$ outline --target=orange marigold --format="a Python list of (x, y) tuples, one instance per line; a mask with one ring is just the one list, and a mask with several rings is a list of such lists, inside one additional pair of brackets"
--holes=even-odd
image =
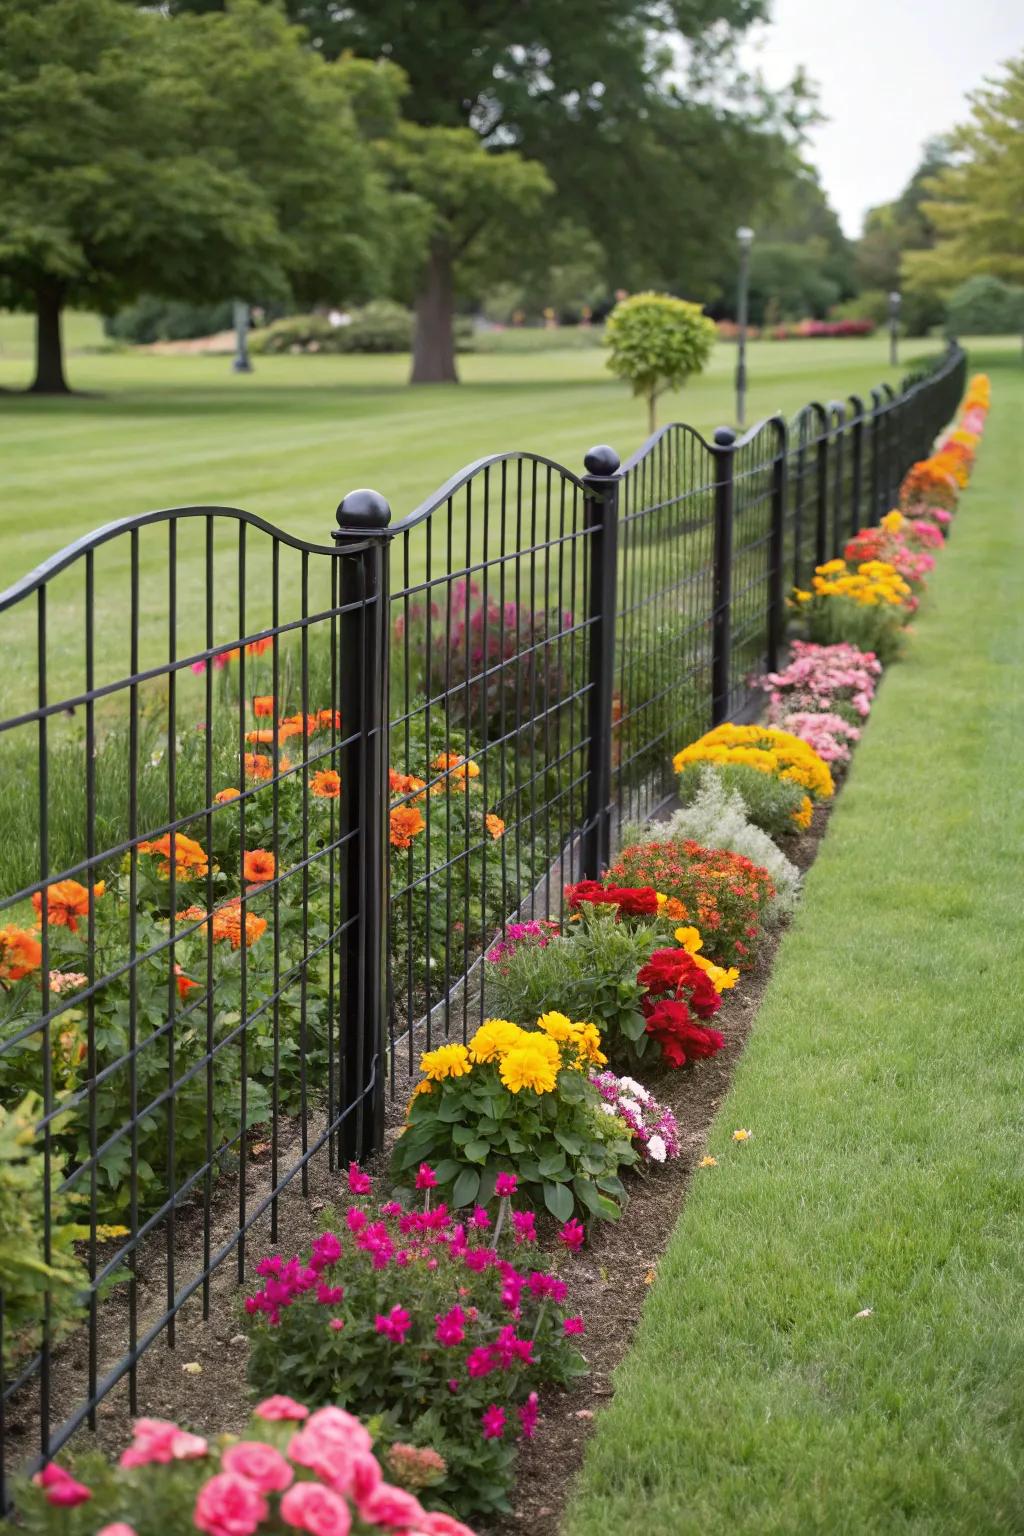
[(273, 636), (265, 636), (246, 644), (246, 654), (252, 656), (258, 656), (264, 654), (273, 644)]
[(246, 753), (243, 759), (243, 764), (245, 776), (252, 779), (265, 780), (271, 778), (273, 770), (272, 762), (265, 754), (257, 753)]
[(261, 884), (273, 879), (276, 872), (276, 859), (272, 852), (265, 850), (252, 850), (245, 852), (243, 860), (243, 874), (246, 881), (253, 885)]
[(30, 931), (11, 926), (0, 929), (0, 983), (19, 980), (40, 967), (42, 956), (42, 947)]
[(273, 695), (254, 697), (252, 706), (253, 714), (258, 718), (273, 718), (275, 711), (275, 700)]
[(404, 849), (410, 846), (413, 838), (425, 828), (425, 822), (419, 810), (413, 806), (400, 806), (390, 812), (390, 841), (393, 846)]
[(425, 790), (425, 781), (413, 775), (400, 773), (393, 769), (389, 768), (389, 786), (392, 793), (399, 795), (411, 795), (414, 800), (423, 800), (423, 794), (418, 792)]
[(480, 768), (475, 761), (454, 753), (446, 752), (438, 755), (431, 763), (431, 767), (441, 770), (448, 770), (456, 781), (463, 782), (469, 779), (474, 779), (480, 777)]
[(318, 718), (316, 714), (304, 715), (300, 712), (281, 720), (282, 729), (289, 726), (294, 728), (289, 734), (305, 731), (306, 735), (311, 735), (316, 731)]
[[(214, 914), (212, 920), (212, 933), (214, 942), (229, 941), (233, 950), (239, 950), (243, 941), (243, 927), (240, 901), (236, 901), (229, 904)], [(266, 920), (252, 913), (246, 913), (244, 929), (244, 941), (247, 949), (263, 936), (267, 928)]]
[(485, 816), (485, 824), (488, 832), (493, 840), (499, 840), (504, 834), (506, 829), (504, 821), (495, 814), (490, 813)]
[[(208, 857), (200, 843), (179, 832), (173, 836), (173, 854), (177, 879), (188, 880), (206, 875), (209, 865)], [(140, 853), (159, 856), (158, 874), (168, 879), (170, 873), (170, 863), (172, 855), (172, 834), (168, 833), (154, 841), (140, 842), (137, 846)]]
[(240, 792), (237, 788), (231, 787), (227, 787), (218, 792), (214, 797), (215, 804), (224, 804), (228, 803), (232, 800), (239, 797)]
[(320, 730), (333, 728), (341, 729), (342, 719), (340, 711), (331, 709), (322, 709), (316, 712), (316, 728)]
[(315, 772), (310, 780), (310, 789), (313, 795), (319, 798), (327, 798), (336, 799), (340, 797), (341, 789), (341, 781), (340, 774), (334, 770), (327, 769)]
[[(71, 932), (78, 932), (77, 918), (88, 914), (89, 896), (87, 888), (74, 880), (64, 880), (47, 887), (47, 926), (67, 926)], [(32, 895), (32, 904), (42, 923), (42, 893), (37, 892)], [(100, 899), (105, 891), (105, 881), (93, 885), (93, 893), (96, 900)]]

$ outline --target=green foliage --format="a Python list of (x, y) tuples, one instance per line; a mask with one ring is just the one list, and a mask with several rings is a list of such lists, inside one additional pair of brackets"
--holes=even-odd
[(563, 1222), (575, 1215), (615, 1220), (625, 1196), (618, 1170), (637, 1161), (628, 1127), (600, 1112), (598, 1092), (587, 1076), (587, 1064), (602, 1065), (605, 1059), (595, 1045), (596, 1030), (578, 1050), (574, 1037), (559, 1045), (542, 1032), (529, 1032), (531, 1066), (536, 1066), (543, 1047), (547, 1064), (538, 1086), (505, 1086), (508, 1052), (486, 1052), (481, 1041), (504, 1021), (487, 1021), (470, 1041), (469, 1053), (462, 1046), (443, 1046), (423, 1057), (423, 1067), (435, 1080), (425, 1079), (410, 1102), (407, 1125), (392, 1153), (391, 1170), (400, 1186), (411, 1187), (417, 1167), (425, 1161), (433, 1168), (446, 1201), (458, 1208), (491, 1200), (499, 1172), (515, 1172), (523, 1201)]
[(907, 616), (905, 609), (887, 604), (867, 605), (847, 596), (835, 595), (825, 597), (817, 596), (800, 605), (799, 616), (806, 639), (819, 644), (851, 643), (861, 650), (873, 652), (885, 667), (901, 655), (904, 647), (904, 627)]
[(718, 764), (710, 771), (705, 764), (691, 763), (678, 775), (678, 792), (681, 803), (687, 807), (694, 805), (701, 793), (705, 772), (712, 771), (723, 792), (739, 795), (750, 821), (773, 839), (792, 836), (796, 829), (794, 815), (799, 812), (805, 797), (803, 788), (791, 780), (781, 778), (745, 764)]
[(406, 353), (412, 348), (413, 318), (407, 309), (389, 300), (375, 300), (364, 307), (353, 309), (344, 324), (334, 324), (326, 315), (318, 314), (288, 316), (253, 334), (251, 346), (254, 353)]
[(563, 935), (552, 935), (544, 946), (524, 940), (495, 964), (487, 977), (493, 1007), (506, 1017), (523, 1023), (551, 1010), (590, 1020), (598, 1026), (613, 1066), (628, 1067), (642, 1058), (651, 1043), (644, 1031), (646, 1022), (639, 1003), (646, 990), (637, 982), (637, 974), (657, 946), (669, 942), (668, 932), (648, 923), (635, 925), (585, 903), (580, 909), (579, 918)]
[[(434, 1449), (446, 1464), (431, 1493), (463, 1515), (507, 1510), (516, 1457), (517, 1411), (543, 1386), (565, 1386), (587, 1372), (582, 1357), (563, 1327), (565, 1283), (530, 1261), (519, 1269), (523, 1249), (513, 1230), (508, 1199), (500, 1205), (500, 1229), (469, 1227), (465, 1247), (450, 1247), (454, 1223), (437, 1212), (378, 1213), (362, 1205), (348, 1207), (350, 1218), (363, 1220), (361, 1229), (315, 1239), (309, 1260), (325, 1290), (293, 1291), (288, 1301), (274, 1303), (272, 1316), (256, 1311), (251, 1322), (248, 1376), (254, 1394), (290, 1394), (313, 1406), (332, 1403), (371, 1419), (379, 1454), (396, 1442)], [(481, 1433), (481, 1415), (493, 1404), (506, 1412), (508, 1423), (504, 1435), (487, 1440)], [(280, 1260), (270, 1259), (258, 1266), (278, 1297), (291, 1290)], [(397, 1307), (408, 1323), (397, 1338), (377, 1329), (376, 1318), (390, 1319)], [(488, 1263), (483, 1250), (497, 1246), (501, 1266)], [(514, 1314), (504, 1300), (511, 1285), (518, 1300)], [(324, 1241), (341, 1254), (325, 1263)], [(544, 1275), (545, 1285), (528, 1284), (529, 1272)], [(479, 1365), (476, 1375), (466, 1371), (470, 1356)], [(446, 1318), (450, 1332), (437, 1327)], [(404, 1251), (406, 1263), (393, 1262)]]
[(812, 239), (799, 244), (772, 243), (757, 239), (752, 246), (750, 262), (749, 313), (752, 322), (759, 325), (808, 318), (825, 318), (839, 299), (842, 291), (840, 283), (827, 275), (824, 269), (826, 249), (822, 240)]
[(934, 226), (938, 237), (934, 249), (907, 255), (905, 271), (914, 285), (943, 291), (972, 276), (985, 274), (1018, 284), (1024, 281), (1024, 135), (1020, 132), (1024, 110), (1024, 52), (1005, 63), (1002, 74), (971, 95), (972, 116), (950, 136), (955, 159), (929, 179), (923, 210)]
[(247, 293), (312, 300), (328, 291), (360, 296), (377, 288), (386, 274), (387, 250), (380, 237), (383, 190), (359, 131), (371, 71), (381, 113), (396, 112), (398, 72), (348, 61), (329, 64), (304, 46), (304, 36), (273, 7), (242, 0), (228, 12), (173, 20), (162, 8), (138, 8), (112, 0), (62, 0), (40, 7), (31, 0), (12, 0), (0, 14), (0, 178), (8, 189), (0, 217), (0, 282), (8, 302), (37, 309), (41, 320), (40, 387), (62, 384), (56, 320), (65, 303), (108, 309), (144, 292), (205, 303)]
[[(44, 1249), (44, 1197), (47, 1183), (46, 1162), (35, 1127), (42, 1114), (42, 1099), (36, 1092), (28, 1092), (9, 1108), (0, 1107), (0, 1256), (0, 1289), (4, 1306), (3, 1368), (7, 1375), (21, 1358), (39, 1347), (44, 1300), (49, 1295), (51, 1342), (61, 1338), (81, 1315), (80, 1295), (89, 1283), (86, 1267), (75, 1251), (75, 1243), (87, 1237), (89, 1228), (74, 1221), (74, 1199), (59, 1192), (62, 1176), (58, 1158), (51, 1161), (49, 1182), (50, 1253), (48, 1261)], [(51, 1124), (51, 1132), (59, 1132), (64, 1120), (59, 1115)]]
[(977, 274), (961, 283), (949, 297), (946, 314), (947, 333), (954, 336), (1019, 334), (1024, 328), (1024, 287), (1010, 285), (991, 275)]
[(202, 337), (226, 330), (233, 325), (233, 302), (229, 300), (206, 304), (197, 304), (184, 300), (166, 300), (147, 293), (131, 304), (120, 309), (104, 321), (105, 334), (117, 340), (139, 345)]
[(701, 306), (663, 294), (649, 292), (636, 294), (620, 302), (608, 318), (605, 330), (605, 342), (609, 349), (608, 368), (629, 383), (634, 394), (644, 398), (648, 403), (650, 431), (655, 428), (655, 404), (659, 395), (667, 390), (680, 388), (689, 378), (703, 370), (711, 354), (716, 337), (715, 324), (704, 315)]

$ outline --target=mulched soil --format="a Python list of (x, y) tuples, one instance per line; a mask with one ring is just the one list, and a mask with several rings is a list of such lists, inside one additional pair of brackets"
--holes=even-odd
[[(511, 1515), (477, 1528), (491, 1536), (529, 1531), (531, 1536), (555, 1536), (597, 1413), (613, 1394), (612, 1373), (629, 1349), (647, 1293), (706, 1146), (709, 1129), (725, 1098), (767, 985), (781, 932), (774, 935), (738, 989), (725, 995), (715, 1022), (728, 1046), (694, 1070), (664, 1071), (647, 1085), (676, 1114), (683, 1144), (682, 1156), (649, 1173), (628, 1175), (628, 1216), (619, 1223), (599, 1223), (570, 1270), (572, 1305), (586, 1317), (585, 1353), (591, 1373), (569, 1392), (549, 1392), (542, 1397), (542, 1435), (521, 1452)], [(137, 1412), (173, 1419), (207, 1433), (239, 1432), (248, 1420), (247, 1342), (241, 1327), (241, 1295), (237, 1283), (237, 1258), (223, 1262), (210, 1279), (209, 1316), (204, 1319), (200, 1292), (177, 1315), (174, 1349), (157, 1340), (142, 1356), (137, 1367)], [(279, 1198), (277, 1248), (291, 1252), (309, 1242), (324, 1205), (345, 1198), (323, 1150), (310, 1161), (308, 1202), (297, 1178)], [(87, 1341), (84, 1330), (56, 1353), (51, 1384), (51, 1422), (58, 1424), (87, 1394)], [(117, 1452), (129, 1441), (133, 1416), (125, 1380), (99, 1403), (95, 1437), (84, 1430), (74, 1438), (74, 1448)], [(138, 1334), (158, 1318), (166, 1302), (166, 1246), (162, 1237), (147, 1244), (139, 1255)], [(128, 1287), (116, 1287), (98, 1309), (99, 1377), (124, 1353), (127, 1340)], [(6, 1427), (13, 1462), (20, 1463), (37, 1452), (39, 1402), (36, 1390), (26, 1389), (9, 1408)], [(174, 1246), (178, 1285), (203, 1267), (203, 1224), (201, 1208), (179, 1211)], [(785, 850), (802, 870), (811, 866), (827, 824), (830, 807), (818, 806), (810, 829)], [(212, 1251), (235, 1236), (238, 1204), (218, 1194), (213, 1205)], [(250, 1211), (271, 1188), (268, 1156), (252, 1158), (245, 1180)], [(247, 1241), (247, 1274), (257, 1256), (271, 1247), (269, 1214), (252, 1226)], [(404, 1083), (398, 1082), (395, 1103), (390, 1107), (387, 1143), (374, 1171), (382, 1171), (402, 1118)], [(282, 1169), (298, 1154), (297, 1132), (295, 1145), (281, 1148)]]

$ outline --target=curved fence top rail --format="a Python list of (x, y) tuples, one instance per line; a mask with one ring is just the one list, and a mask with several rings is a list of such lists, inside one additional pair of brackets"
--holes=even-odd
[(108, 543), (119, 535), (164, 522), (169, 523), (182, 518), (227, 518), (251, 526), (293, 549), (309, 554), (337, 556), (339, 550), (333, 545), (320, 545), (302, 540), (244, 509), (211, 505), (161, 509), (133, 515), (105, 524), (66, 546), (0, 593), (0, 614), (38, 589), (91, 551)]
[(368, 529), (366, 534), (389, 537), (405, 533), (427, 520), (481, 473), (492, 467), (512, 462), (529, 463), (553, 471), (563, 479), (585, 494), (587, 488), (582, 478), (562, 464), (546, 456), (528, 451), (511, 450), (484, 456), (464, 466), (425, 499), (410, 513), (400, 521), (378, 529)]
[[(670, 434), (677, 431), (682, 432), (693, 438), (707, 451), (713, 454), (722, 446), (708, 441), (699, 430), (686, 423), (670, 421), (645, 440), (621, 467), (623, 476), (633, 470)], [(777, 413), (759, 420), (729, 446), (738, 449), (744, 447), (754, 440), (765, 428), (776, 427), (784, 419)]]

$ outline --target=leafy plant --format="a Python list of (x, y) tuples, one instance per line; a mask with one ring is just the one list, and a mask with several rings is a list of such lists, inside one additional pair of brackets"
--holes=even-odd
[[(433, 1492), (462, 1513), (507, 1509), (517, 1440), (534, 1436), (540, 1388), (551, 1383), (562, 1387), (586, 1370), (575, 1343), (584, 1321), (567, 1315), (565, 1280), (525, 1258), (536, 1241), (533, 1213), (511, 1209), (517, 1180), (505, 1174), (496, 1221), (481, 1202), (464, 1222), (457, 1223), (445, 1204), (432, 1204), (436, 1173), (424, 1164), (416, 1182), (426, 1193), (423, 1210), (405, 1210), (394, 1200), (375, 1210), (367, 1199), (371, 1180), (352, 1165), (349, 1187), (360, 1198), (348, 1206), (338, 1234), (324, 1230), (303, 1259), (267, 1257), (256, 1266), (264, 1286), (244, 1303), (251, 1337), (249, 1379), (255, 1389), (297, 1393), (310, 1403), (334, 1402), (370, 1416), (379, 1444), (434, 1448), (445, 1460)], [(570, 1227), (566, 1240), (576, 1242), (576, 1228)]]
[(523, 1199), (565, 1222), (576, 1212), (616, 1220), (625, 1192), (617, 1173), (637, 1160), (627, 1136), (599, 1112), (597, 1095), (585, 1069), (605, 1063), (598, 1031), (591, 1022), (578, 1023), (552, 1009), (538, 1018), (536, 1030), (527, 1030), (508, 1020), (487, 1019), (466, 1046), (447, 1044), (421, 1056), (422, 1078), (410, 1102), (407, 1125), (393, 1149), (391, 1169), (399, 1183), (408, 1187), (422, 1161), (433, 1165), (439, 1185), (457, 1208), (490, 1200), (500, 1173), (515, 1173)]
[(608, 879), (631, 887), (652, 887), (674, 903), (670, 911), (676, 922), (696, 926), (710, 959), (720, 966), (749, 966), (762, 939), (764, 919), (776, 893), (768, 872), (745, 857), (722, 849), (712, 850), (688, 840), (676, 841), (662, 840), (626, 846), (608, 872)]
[(656, 401), (662, 393), (682, 387), (686, 379), (702, 371), (710, 357), (717, 335), (714, 322), (704, 315), (701, 306), (664, 294), (644, 291), (619, 302), (609, 316), (605, 330), (605, 342), (609, 349), (608, 368), (629, 383), (634, 394), (647, 401), (649, 430), (652, 434), (656, 427)]

